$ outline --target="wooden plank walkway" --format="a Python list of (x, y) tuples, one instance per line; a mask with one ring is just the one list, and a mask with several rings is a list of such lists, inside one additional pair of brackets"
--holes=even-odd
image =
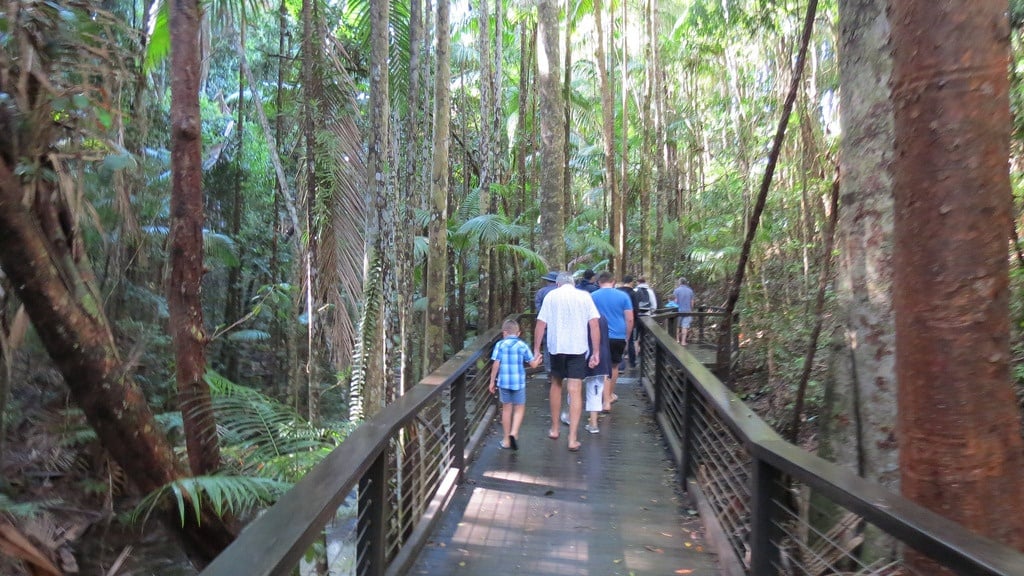
[(516, 452), (498, 449), (501, 433), (500, 420), (496, 420), (432, 540), (428, 543), (409, 573), (439, 575), (632, 575), (718, 575), (716, 559), (709, 549), (696, 508), (677, 487), (676, 471), (653, 421), (650, 404), (635, 378), (621, 377), (616, 390), (621, 399), (613, 405), (612, 413), (602, 416), (598, 435), (581, 430), (582, 449), (574, 454), (566, 449), (567, 425), (558, 440), (548, 439), (548, 388), (542, 374), (528, 383), (527, 409)]

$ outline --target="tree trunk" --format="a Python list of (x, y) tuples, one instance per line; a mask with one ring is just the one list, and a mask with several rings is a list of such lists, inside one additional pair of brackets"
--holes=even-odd
[[(605, 194), (610, 206), (615, 206), (619, 195), (617, 185), (615, 165), (614, 126), (614, 106), (612, 88), (608, 73), (607, 53), (605, 49), (604, 8), (602, 0), (593, 0), (593, 7), (595, 23), (597, 34), (596, 55), (600, 87), (600, 94), (602, 117), (602, 141), (604, 153), (603, 171)], [(610, 214), (611, 218), (613, 235), (611, 239), (614, 245), (615, 238), (614, 231), (618, 229), (615, 224), (614, 214)]]
[[(894, 157), (896, 361), (898, 381), (901, 491), (907, 497), (978, 532), (1017, 549), (1024, 549), (1024, 452), (1019, 411), (1010, 382), (1010, 341), (1007, 236), (1005, 226), (1012, 206), (1008, 166), (1011, 121), (1008, 95), (1009, 33), (1006, 2), (991, 0), (936, 3), (926, 0), (892, 3), (890, 17), (894, 53), (893, 84), (896, 152)], [(948, 573), (919, 555), (908, 551), (907, 562), (912, 571), (931, 574)]]
[(539, 122), (541, 131), (540, 158), (541, 171), (540, 182), (540, 227), (539, 252), (550, 268), (563, 270), (566, 266), (563, 187), (564, 153), (564, 135), (563, 128), (564, 111), (562, 102), (559, 48), (559, 6), (557, 0), (539, 0), (537, 4), (538, 10), (538, 28), (537, 57), (540, 98)]
[[(122, 359), (91, 281), (91, 271), (78, 250), (72, 248), (78, 240), (66, 234), (58, 222), (67, 220), (66, 206), (58, 199), (59, 193), (43, 181), (33, 190), (25, 189), (10, 168), (11, 157), (4, 153), (0, 163), (0, 264), (26, 309), (41, 340), (63, 376), (72, 396), (107, 451), (141, 491), (151, 492), (182, 476), (171, 446), (156, 422), (141, 390), (135, 383)], [(233, 535), (224, 522), (204, 508), (202, 522), (197, 522), (192, 514), (185, 515), (186, 525), (174, 522), (184, 533), (193, 549), (208, 560), (231, 542)], [(38, 198), (33, 207), (27, 207), (22, 199), (30, 194)], [(6, 134), (14, 129), (0, 120), (0, 126)]]
[(723, 317), (716, 361), (723, 371), (722, 378), (728, 381), (728, 372), (731, 361), (733, 313), (738, 302), (752, 245), (765, 204), (784, 139), (786, 130), (801, 79), (817, 7), (817, 0), (810, 0), (806, 10), (800, 46), (790, 84), (767, 160), (767, 165), (750, 219), (746, 226), (746, 232), (735, 274), (730, 284)]
[[(831, 401), (822, 412), (831, 416), (822, 422), (829, 433), (822, 443), (823, 456), (896, 492), (899, 482), (898, 446), (895, 435), (897, 384), (895, 370), (895, 332), (892, 305), (892, 206), (893, 114), (889, 86), (892, 64), (889, 45), (889, 26), (886, 20), (886, 0), (845, 0), (840, 3), (840, 84), (856, 89), (841, 91), (841, 125), (843, 137), (839, 155), (841, 178), (838, 232), (839, 254), (837, 281), (838, 310), (845, 326), (842, 339), (844, 343), (830, 363), (833, 372), (826, 383)], [(866, 532), (864, 559), (892, 556), (892, 539), (876, 529)]]
[(168, 290), (169, 323), (175, 348), (176, 380), (191, 471), (195, 475), (209, 474), (220, 467), (219, 445), (209, 389), (204, 379), (206, 338), (200, 294), (203, 271), (203, 227), (204, 213), (202, 189), (201, 125), (199, 105), (199, 5), (197, 0), (178, 0), (171, 9), (170, 22), (172, 52), (171, 119), (171, 152), (172, 184), (169, 253), (171, 268)]
[[(611, 260), (611, 271), (621, 277), (624, 273), (624, 264), (626, 256), (627, 232), (626, 197), (629, 191), (628, 162), (628, 93), (629, 71), (628, 66), (627, 21), (626, 2), (622, 2), (621, 22), (619, 22), (621, 39), (620, 78), (621, 99), (620, 122), (620, 162), (619, 187), (612, 189), (611, 204), (611, 228), (610, 241), (614, 250)], [(609, 39), (610, 47), (613, 42)]]
[(427, 298), (427, 310), (425, 330), (424, 374), (428, 374), (444, 362), (446, 323), (445, 304), (446, 300), (447, 230), (449, 183), (450, 107), (450, 33), (450, 3), (442, 0), (437, 4), (436, 39), (436, 59), (432, 171), (431, 176), (430, 214), (428, 228), (429, 253), (428, 253), (426, 294)]
[[(496, 134), (493, 117), (495, 100), (498, 96), (493, 81), (491, 51), (490, 0), (480, 0), (478, 4), (478, 18), (479, 22), (478, 45), (480, 68), (480, 94), (481, 166), (479, 178), (479, 209), (481, 214), (488, 214), (491, 210), (491, 186), (494, 178), (495, 152), (494, 148), (500, 133)], [(489, 328), (492, 322), (489, 305), (492, 298), (490, 291), (491, 259), (491, 250), (487, 241), (481, 241), (479, 248), (478, 309), (477, 328), (478, 334)]]

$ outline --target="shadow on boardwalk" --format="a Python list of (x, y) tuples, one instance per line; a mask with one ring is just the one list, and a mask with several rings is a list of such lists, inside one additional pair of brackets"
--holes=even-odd
[(650, 405), (635, 379), (622, 377), (616, 391), (621, 398), (600, 421), (600, 434), (589, 434), (581, 428), (582, 449), (575, 453), (567, 451), (567, 426), (562, 426), (559, 440), (548, 439), (548, 398), (546, 380), (534, 378), (528, 383), (527, 410), (516, 451), (498, 449), (501, 433), (500, 420), (496, 420), (433, 539), (427, 544), (410, 574), (455, 574), (501, 576), (508, 574), (545, 575), (717, 574), (716, 560), (707, 548), (700, 518), (676, 484), (676, 473), (652, 418)]

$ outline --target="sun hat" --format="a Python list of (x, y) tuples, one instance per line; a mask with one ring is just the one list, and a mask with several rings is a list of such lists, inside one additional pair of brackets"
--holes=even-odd
[(555, 282), (557, 278), (558, 272), (556, 271), (550, 271), (546, 273), (546, 274), (542, 276), (542, 279), (548, 282)]

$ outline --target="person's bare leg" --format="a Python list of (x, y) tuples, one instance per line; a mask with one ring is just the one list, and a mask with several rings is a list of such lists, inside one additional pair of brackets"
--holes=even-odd
[(524, 418), (525, 412), (525, 404), (518, 404), (513, 406), (512, 421), (510, 435), (519, 438), (519, 430)]
[(583, 409), (582, 392), (582, 380), (578, 379), (566, 379), (571, 400), (569, 408), (569, 428), (568, 447), (572, 450), (579, 448), (578, 435), (578, 430)]
[(684, 327), (680, 331), (681, 334), (680, 339), (680, 343), (683, 347), (687, 345), (687, 331), (688, 329)]
[(591, 411), (589, 414), (589, 421), (591, 428), (598, 428), (598, 417), (599, 413), (595, 411)]
[(610, 410), (611, 404), (615, 399), (614, 390), (620, 372), (618, 363), (613, 363), (612, 365), (610, 378), (606, 378), (603, 394), (604, 411)]
[(551, 427), (548, 434), (549, 438), (558, 438), (560, 430), (560, 422), (562, 386), (562, 378), (552, 376), (549, 391), (549, 403), (551, 414)]
[(502, 406), (502, 426), (504, 435), (501, 444), (505, 447), (510, 447), (510, 441), (509, 436), (511, 431), (513, 406), (511, 403), (504, 403)]

